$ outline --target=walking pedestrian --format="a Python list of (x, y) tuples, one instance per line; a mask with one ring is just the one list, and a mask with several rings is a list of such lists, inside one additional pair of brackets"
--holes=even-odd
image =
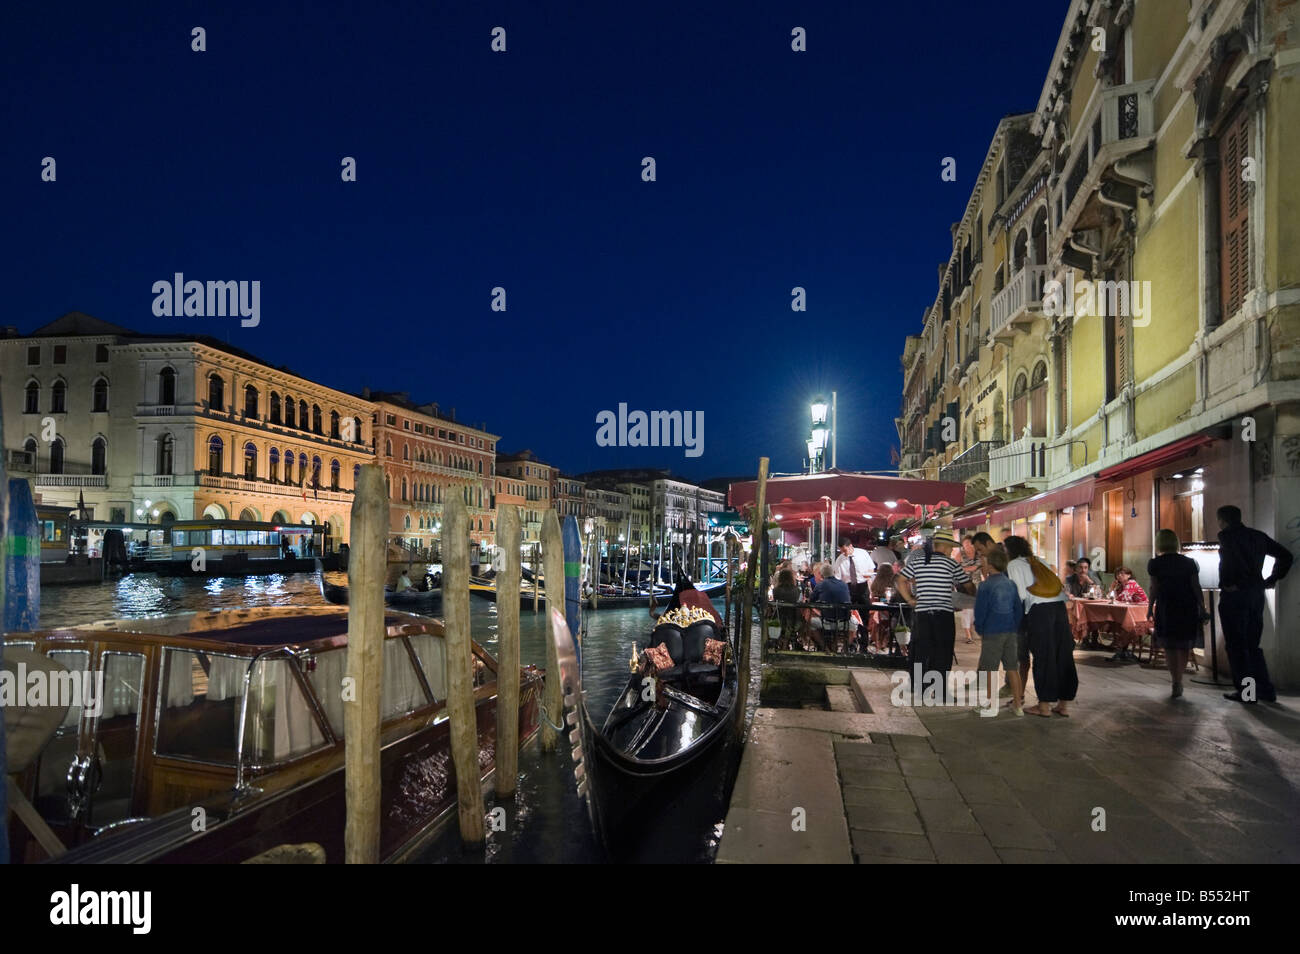
[(974, 594), (975, 588), (969, 577), (950, 555), (957, 542), (947, 528), (939, 528), (921, 549), (910, 555), (897, 579), (900, 592), (915, 611), (909, 653), (913, 671), (919, 665), (923, 681), (931, 678), (930, 673), (937, 673), (941, 700), (947, 700), (947, 677), (953, 660), (955, 637), (955, 624), (953, 600), (954, 588), (968, 594)]
[[(1264, 590), (1271, 588), (1290, 571), (1294, 558), (1287, 549), (1266, 534), (1243, 524), (1240, 508), (1228, 505), (1218, 508), (1220, 556), (1219, 578), (1221, 593), (1219, 613), (1235, 690), (1224, 695), (1230, 700), (1251, 704), (1259, 700), (1275, 702), (1276, 695), (1260, 645), (1263, 624)], [(1271, 574), (1266, 578), (1262, 575), (1265, 556), (1272, 556), (1275, 562)]]
[(1172, 680), (1171, 698), (1179, 698), (1183, 693), (1183, 676), (1195, 641), (1200, 634), (1202, 621), (1206, 616), (1199, 579), (1199, 568), (1195, 561), (1179, 553), (1180, 542), (1175, 532), (1169, 529), (1160, 529), (1155, 538), (1156, 556), (1147, 564), (1151, 587), (1151, 599), (1148, 605), (1148, 619), (1154, 618), (1154, 644), (1165, 651), (1167, 664)]
[(977, 589), (974, 613), (974, 627), (981, 639), (981, 650), (978, 668), (988, 681), (989, 696), (992, 697), (992, 684), (1000, 662), (1006, 673), (1012, 696), (1012, 709), (1015, 715), (1023, 716), (1023, 684), (1020, 677), (1018, 648), (1020, 623), (1023, 617), (1023, 606), (1017, 586), (1004, 575), (1007, 568), (1007, 555), (999, 548), (990, 552), (987, 558), (987, 574)]
[(1006, 574), (1017, 586), (1026, 611), (1019, 648), (1021, 682), (1027, 680), (1031, 655), (1037, 702), (1028, 712), (1041, 717), (1068, 716), (1068, 703), (1076, 699), (1078, 678), (1073, 656), (1074, 643), (1066, 609), (1066, 596), (1062, 584), (1052, 571), (1032, 554), (1028, 541), (1022, 537), (1011, 535), (1002, 542), (1010, 560)]

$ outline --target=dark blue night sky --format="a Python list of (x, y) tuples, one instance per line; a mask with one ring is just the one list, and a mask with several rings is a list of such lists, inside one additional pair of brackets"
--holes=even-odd
[[(0, 13), (0, 65), (4, 74), (3, 323), (27, 332), (72, 309), (141, 331), (210, 334), (340, 390), (405, 390), (502, 435), (505, 450), (527, 447), (569, 472), (616, 466), (665, 466), (692, 477), (753, 472), (759, 454), (771, 454), (774, 471), (799, 470), (812, 394), (838, 389), (841, 468), (888, 469), (901, 384), (899, 353), (935, 294), (937, 272), (999, 117), (1034, 108), (1067, 5), (1066, 0), (984, 3), (423, 3), (225, 4), (30, 4)], [(242, 329), (234, 318), (155, 318), (150, 287), (180, 271), (197, 280), (261, 280), (261, 325)], [(634, 409), (703, 410), (705, 452), (597, 447), (595, 415), (622, 402)], [(792, 27), (807, 28), (808, 53), (790, 51)], [(356, 157), (358, 182), (340, 181), (341, 157)], [(956, 157), (958, 182), (940, 181), (941, 157)], [(807, 288), (808, 312), (790, 311), (794, 285)], [(57, 183), (40, 181), (42, 157), (56, 157)], [(191, 27), (207, 29), (207, 52), (191, 52)], [(492, 287), (506, 288), (508, 311), (490, 311)], [(489, 49), (494, 26), (507, 29), (507, 53)], [(641, 181), (642, 156), (656, 158), (657, 182)]]

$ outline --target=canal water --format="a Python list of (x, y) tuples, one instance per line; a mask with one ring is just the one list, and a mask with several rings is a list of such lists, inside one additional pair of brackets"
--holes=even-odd
[[(543, 754), (535, 742), (520, 754), (520, 781), (515, 799), (504, 801), (505, 830), (490, 832), (485, 850), (464, 851), (454, 824), (417, 859), (429, 863), (581, 863), (605, 860), (591, 833), (585, 805), (576, 794), (572, 761), (566, 744), (557, 753)], [(176, 612), (262, 606), (325, 605), (313, 574), (201, 579), (170, 578), (138, 573), (98, 585), (48, 587), (42, 591), (40, 622), (42, 628), (91, 622), (111, 618), (134, 618)], [(649, 627), (648, 610), (640, 609), (601, 610), (589, 616), (583, 647), (583, 680), (592, 714), (601, 723), (625, 686), (633, 642), (645, 641)], [(715, 853), (729, 794), (724, 782), (712, 790), (691, 792), (688, 798), (646, 820), (648, 833), (637, 856), (621, 860), (671, 862), (709, 862)], [(545, 613), (524, 609), (520, 614), (521, 661), (546, 667)], [(496, 604), (476, 597), (470, 599), (473, 638), (495, 656), (498, 642)], [(346, 583), (345, 574), (325, 574), (333, 582)]]

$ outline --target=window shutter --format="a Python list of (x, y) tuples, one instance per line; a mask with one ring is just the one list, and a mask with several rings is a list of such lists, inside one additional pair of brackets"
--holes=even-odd
[(1242, 161), (1248, 156), (1249, 126), (1245, 105), (1239, 103), (1220, 136), (1220, 204), (1221, 322), (1230, 319), (1241, 305), (1249, 286), (1249, 187), (1242, 179)]

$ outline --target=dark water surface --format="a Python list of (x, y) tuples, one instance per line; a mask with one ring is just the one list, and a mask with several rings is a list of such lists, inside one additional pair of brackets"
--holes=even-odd
[[(591, 832), (584, 803), (577, 797), (568, 745), (553, 754), (543, 754), (536, 741), (521, 752), (517, 796), (501, 803), (506, 812), (505, 831), (489, 832), (486, 849), (464, 851), (454, 824), (417, 859), (429, 863), (465, 863), (594, 862), (604, 860)], [(149, 574), (133, 574), (117, 581), (91, 585), (48, 587), (42, 592), (40, 625), (44, 628), (115, 618), (135, 618), (175, 612), (262, 606), (325, 605), (312, 574), (202, 579), (165, 578)], [(583, 648), (583, 678), (589, 706), (599, 724), (625, 686), (633, 643), (647, 636), (650, 622), (647, 609), (602, 610), (589, 616)], [(647, 820), (647, 835), (643, 851), (628, 861), (705, 862), (712, 860), (726, 807), (725, 781), (708, 791), (697, 791)], [(520, 617), (521, 661), (546, 667), (545, 613), (524, 609)], [(471, 596), (471, 621), (474, 639), (495, 656), (498, 644), (496, 603)], [(331, 581), (345, 583), (345, 574), (326, 574)]]

